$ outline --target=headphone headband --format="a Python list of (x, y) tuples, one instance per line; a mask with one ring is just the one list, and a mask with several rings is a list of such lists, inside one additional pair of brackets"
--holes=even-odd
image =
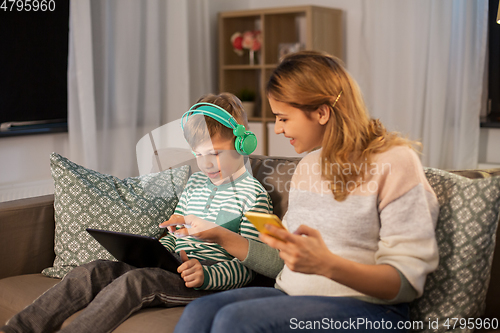
[(204, 115), (216, 120), (223, 125), (233, 130), (233, 134), (236, 136), (235, 147), (238, 152), (243, 155), (249, 155), (257, 148), (257, 140), (255, 135), (250, 131), (246, 131), (244, 125), (239, 124), (234, 117), (221, 107), (212, 103), (202, 102), (193, 105), (188, 111), (184, 113), (181, 119), (181, 127), (184, 131), (184, 125), (189, 120), (189, 116), (199, 114)]
[(185, 124), (188, 120), (190, 115), (202, 114), (210, 117), (216, 120), (227, 127), (234, 129), (239, 125), (232, 115), (227, 112), (226, 110), (219, 106), (211, 103), (203, 102), (194, 104), (182, 117), (181, 122), (181, 128), (183, 129)]

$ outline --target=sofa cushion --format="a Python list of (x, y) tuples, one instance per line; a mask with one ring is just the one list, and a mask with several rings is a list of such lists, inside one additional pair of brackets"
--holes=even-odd
[(45, 268), (53, 264), (54, 258), (54, 218), (53, 195), (46, 195), (44, 196), (27, 198), (0, 203), (0, 279), (5, 277), (24, 274), (39, 273)]
[[(177, 323), (184, 309), (183, 305), (182, 307), (167, 308), (157, 307), (142, 309), (134, 313), (116, 328), (112, 333), (134, 333), (155, 332), (170, 333), (174, 331), (176, 323)], [(65, 328), (85, 310), (80, 310), (70, 317), (62, 324), (61, 328)]]
[[(424, 320), (424, 331), (442, 332), (448, 330), (447, 323), (452, 326), (456, 322), (450, 318), (477, 318), (483, 314), (493, 255), (500, 207), (500, 177), (493, 177), (473, 180), (441, 170), (426, 167), (425, 172), (428, 180), (436, 194), (440, 207), (440, 211), (436, 229), (436, 238), (438, 243), (440, 262), (436, 271), (428, 275), (423, 296), (411, 304), (411, 315), (413, 320)], [(440, 328), (429, 327), (429, 317), (432, 324), (437, 320)]]
[(261, 183), (269, 194), (273, 204), (273, 213), (282, 219), (288, 208), (288, 197), (292, 175), (301, 159), (297, 157), (273, 157), (258, 155), (251, 155), (250, 159), (251, 163), (253, 176)]
[(61, 278), (76, 266), (98, 259), (115, 260), (112, 256), (96, 241), (86, 232), (86, 228), (92, 228), (131, 233), (157, 237), (160, 236), (161, 231), (158, 225), (169, 218), (173, 212), (189, 176), (189, 167), (185, 166), (157, 173), (123, 179), (100, 173), (83, 167), (53, 152), (50, 157), (52, 176), (54, 180), (55, 250), (56, 257), (52, 267), (44, 269), (42, 273), (48, 276)]
[(26, 307), (47, 290), (59, 282), (59, 279), (50, 278), (40, 274), (28, 274), (0, 279), (0, 326), (8, 320), (12, 316)]
[(113, 331), (113, 333), (133, 333), (156, 332), (172, 333), (185, 307), (176, 307), (174, 308), (151, 308), (143, 309), (135, 313)]

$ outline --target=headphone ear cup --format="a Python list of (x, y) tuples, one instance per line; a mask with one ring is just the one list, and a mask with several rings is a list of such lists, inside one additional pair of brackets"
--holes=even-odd
[(250, 131), (247, 131), (241, 136), (236, 137), (235, 142), (235, 147), (238, 153), (242, 155), (249, 155), (253, 152), (254, 152), (257, 146), (257, 139), (254, 133)]
[(246, 131), (246, 130), (245, 126), (241, 125), (242, 124), (237, 124), (235, 128), (233, 130), (233, 134), (237, 137), (241, 137), (245, 135)]

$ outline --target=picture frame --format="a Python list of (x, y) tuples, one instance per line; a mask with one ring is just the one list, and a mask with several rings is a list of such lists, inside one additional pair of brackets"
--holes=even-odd
[(282, 58), (288, 54), (295, 53), (300, 51), (304, 49), (304, 44), (297, 42), (299, 43), (280, 43), (278, 46), (278, 57), (279, 55), (278, 61), (281, 61)]

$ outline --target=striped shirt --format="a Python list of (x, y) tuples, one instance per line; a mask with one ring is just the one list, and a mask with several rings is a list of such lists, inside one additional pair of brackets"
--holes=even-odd
[[(272, 213), (272, 205), (270, 197), (261, 184), (246, 171), (242, 175), (232, 182), (217, 186), (213, 184), (207, 176), (201, 172), (194, 173), (189, 179), (175, 210), (175, 214), (184, 215), (194, 215), (207, 221), (215, 223), (241, 235), (246, 238), (258, 241), (258, 232), (243, 214), (248, 211)], [(217, 264), (209, 266), (203, 266), (204, 274), (204, 282), (202, 286), (196, 289), (207, 290), (224, 290), (242, 287), (251, 281), (254, 277), (254, 272), (246, 267), (219, 245), (215, 243), (207, 243), (190, 236), (179, 238), (170, 233), (159, 240), (168, 250), (178, 252), (184, 249), (189, 258), (216, 260)]]

